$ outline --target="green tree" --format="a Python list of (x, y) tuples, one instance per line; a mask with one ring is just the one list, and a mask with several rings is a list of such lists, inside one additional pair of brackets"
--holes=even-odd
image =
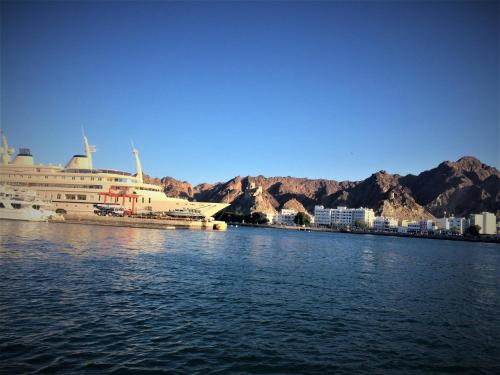
[(251, 221), (252, 223), (263, 224), (267, 224), (269, 221), (266, 215), (267, 214), (265, 214), (261, 212), (255, 212), (251, 214), (250, 222)]
[(219, 219), (220, 220), (228, 222), (233, 222), (240, 223), (247, 218), (243, 214), (236, 212), (223, 212)]
[(368, 228), (368, 226), (364, 221), (360, 220), (356, 220), (354, 224), (355, 226), (356, 227), (362, 230), (367, 230)]
[(467, 229), (467, 233), (470, 235), (475, 236), (479, 236), (481, 228), (479, 225), (472, 225)]
[(295, 216), (294, 221), (296, 224), (301, 226), (303, 225), (307, 225), (307, 227), (310, 223), (310, 220), (309, 215), (304, 212), (300, 212)]

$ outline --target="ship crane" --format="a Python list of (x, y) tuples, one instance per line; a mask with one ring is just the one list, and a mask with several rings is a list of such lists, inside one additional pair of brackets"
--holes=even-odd
[(15, 149), (13, 148), (9, 148), (6, 136), (0, 130), (0, 134), (2, 134), (2, 146), (0, 146), (0, 153), (1, 157), (2, 165), (8, 165), (11, 159), (11, 156), (15, 153)]
[(135, 148), (133, 142), (132, 143), (132, 150), (135, 160), (136, 166), (136, 170), (137, 174), (136, 176), (137, 182), (142, 184), (143, 183), (143, 179), (142, 166), (139, 156), (139, 152), (138, 149)]
[(87, 155), (88, 164), (88, 168), (92, 170), (93, 168), (92, 153), (95, 153), (96, 151), (96, 146), (92, 145), (89, 145), (87, 137), (84, 135), (83, 137), (85, 149), (86, 157)]

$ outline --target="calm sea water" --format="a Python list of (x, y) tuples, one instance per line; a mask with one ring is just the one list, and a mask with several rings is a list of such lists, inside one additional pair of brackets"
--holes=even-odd
[(263, 229), (241, 228), (218, 232), (101, 227), (95, 226), (0, 221), (0, 372), (4, 374), (29, 373), (137, 373), (206, 374), (249, 373), (342, 374), (499, 373), (500, 367), (500, 247), (496, 245), (402, 238), (325, 233), (309, 233)]

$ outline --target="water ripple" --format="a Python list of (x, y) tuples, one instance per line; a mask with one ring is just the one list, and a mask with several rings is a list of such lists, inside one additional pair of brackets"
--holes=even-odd
[(453, 373), (488, 374), (499, 373), (500, 344), (500, 248), (496, 245), (322, 233), (302, 233), (241, 228), (225, 232), (173, 231), (60, 224), (0, 222), (0, 373), (67, 374), (86, 373), (135, 374), (234, 374), (291, 373), (388, 374)]

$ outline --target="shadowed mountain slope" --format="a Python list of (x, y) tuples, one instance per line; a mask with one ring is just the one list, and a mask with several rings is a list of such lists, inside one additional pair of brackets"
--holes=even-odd
[(444, 213), (462, 216), (477, 212), (486, 211), (500, 213), (500, 172), (495, 168), (484, 164), (474, 157), (463, 157), (455, 162), (447, 161), (430, 170), (414, 175), (403, 176), (380, 171), (361, 181), (341, 181), (287, 177), (238, 176), (228, 181), (211, 184), (205, 183), (194, 187), (187, 182), (168, 177), (151, 180), (163, 185), (167, 195), (202, 201), (231, 203), (227, 210), (247, 214), (253, 212), (265, 212), (274, 213), (282, 208), (293, 208), (299, 211), (306, 210), (312, 213), (315, 205), (320, 204), (329, 207), (344, 206), (373, 208), (376, 214), (411, 220), (423, 218), (441, 217)]

